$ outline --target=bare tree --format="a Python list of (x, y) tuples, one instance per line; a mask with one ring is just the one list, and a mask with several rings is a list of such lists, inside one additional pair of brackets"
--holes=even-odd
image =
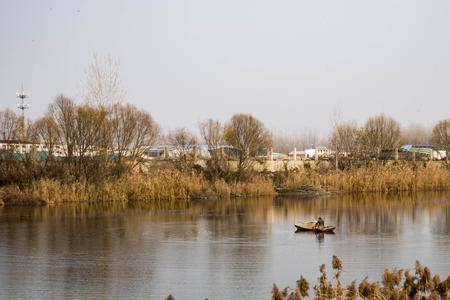
[(166, 138), (169, 144), (175, 147), (176, 151), (177, 158), (188, 158), (192, 153), (193, 149), (197, 143), (197, 137), (191, 131), (186, 128), (178, 128), (169, 132)]
[(299, 150), (303, 150), (312, 146), (313, 145), (318, 145), (321, 141), (318, 132), (315, 130), (307, 128), (297, 131), (289, 132), (279, 131), (275, 131), (272, 136), (273, 142), (273, 146), (275, 151), (283, 153), (288, 153), (295, 148)]
[(223, 145), (224, 141), (223, 130), (224, 130), (223, 126), (219, 121), (211, 119), (208, 119), (204, 121), (199, 123), (199, 128), (201, 136), (206, 144), (207, 144), (209, 148), (218, 148), (218, 147)]
[(137, 109), (129, 104), (125, 105), (119, 104), (113, 104), (111, 111), (111, 122), (113, 142), (113, 150), (119, 162), (128, 154), (134, 138), (137, 125), (136, 114)]
[(273, 144), (274, 151), (282, 153), (288, 153), (294, 149), (295, 148), (300, 146), (300, 135), (297, 133), (289, 133), (284, 131), (276, 130), (278, 131), (272, 130), (273, 134), (272, 136)]
[(446, 161), (449, 162), (450, 148), (450, 119), (446, 119), (448, 120), (443, 120), (441, 121), (433, 127), (432, 136), (432, 140), (435, 145), (446, 151)]
[(49, 107), (49, 114), (57, 125), (59, 129), (62, 146), (68, 161), (70, 165), (70, 163), (73, 159), (75, 149), (76, 133), (76, 105), (73, 100), (62, 95), (59, 95), (55, 100)]
[(195, 164), (195, 160), (198, 149), (197, 148), (197, 138), (191, 131), (186, 128), (178, 128), (171, 131), (166, 135), (166, 139), (167, 143), (174, 147), (173, 156), (174, 158), (173, 163), (175, 167), (181, 170), (188, 170), (193, 168)]
[(133, 160), (133, 165), (136, 166), (140, 161), (145, 151), (146, 147), (153, 145), (157, 139), (159, 132), (159, 127), (152, 117), (149, 113), (143, 110), (137, 110), (135, 114), (136, 116), (136, 122), (135, 133), (131, 145), (130, 150), (131, 156)]
[(20, 118), (15, 112), (8, 108), (3, 111), (0, 111), (0, 135), (1, 133), (0, 139), (9, 140), (19, 139), (20, 131)]
[(82, 160), (88, 155), (91, 156), (97, 156), (101, 150), (103, 150), (101, 146), (105, 143), (104, 140), (108, 138), (105, 134), (106, 134), (103, 129), (106, 124), (108, 115), (106, 110), (101, 108), (97, 108), (86, 104), (75, 107), (75, 120), (74, 127), (75, 125), (74, 142), (75, 146), (74, 148), (78, 157)]
[(55, 146), (60, 143), (60, 132), (58, 126), (54, 120), (51, 116), (47, 115), (38, 119), (34, 124), (34, 131), (36, 136), (38, 140), (43, 142), (46, 147), (47, 147), (50, 158), (54, 153)]
[(159, 127), (148, 112), (141, 110), (130, 104), (124, 105), (116, 103), (112, 107), (110, 120), (112, 137), (113, 150), (120, 163), (125, 156), (130, 157), (134, 168), (141, 160), (146, 148), (154, 144), (159, 134)]
[(307, 128), (302, 130), (299, 137), (299, 141), (300, 149), (305, 149), (310, 147), (313, 145), (317, 145), (324, 141), (323, 140), (315, 129), (309, 129)]
[(87, 102), (92, 105), (108, 107), (123, 100), (123, 92), (120, 87), (119, 70), (119, 62), (109, 56), (105, 57), (94, 55), (93, 60), (88, 69), (86, 81), (82, 83), (84, 97)]
[(356, 123), (352, 121), (348, 121), (344, 122), (338, 122), (334, 124), (332, 134), (330, 140), (331, 147), (335, 150), (336, 168), (338, 168), (338, 157), (344, 153), (346, 157), (350, 155), (355, 156), (358, 154), (359, 142), (359, 137), (360, 131)]
[(258, 153), (258, 152), (268, 148), (272, 145), (272, 138), (270, 132), (265, 127), (263, 123), (251, 115), (247, 114), (234, 114), (226, 125), (224, 134), (225, 140), (239, 151), (238, 170), (238, 179), (243, 179), (243, 175), (250, 165), (250, 158)]
[(199, 127), (200, 133), (205, 143), (207, 144), (210, 156), (210, 157), (206, 162), (206, 172), (207, 176), (211, 179), (222, 178), (227, 178), (230, 172), (229, 169), (228, 159), (225, 152), (224, 143), (224, 128), (222, 124), (218, 121), (211, 119), (209, 119), (199, 123)]
[(411, 125), (403, 127), (402, 130), (402, 135), (401, 140), (402, 144), (414, 144), (418, 145), (423, 144), (429, 144), (431, 141), (431, 136), (432, 134), (431, 129), (417, 124), (411, 124)]
[(383, 114), (377, 116), (369, 118), (366, 122), (363, 131), (363, 141), (364, 145), (368, 152), (378, 157), (381, 151), (385, 149), (392, 149), (398, 147), (401, 135), (400, 125), (394, 118), (388, 117)]
[(330, 142), (333, 148), (338, 149), (338, 152), (342, 154), (343, 151), (347, 155), (357, 155), (358, 153), (359, 143), (358, 139), (360, 132), (360, 130), (355, 122), (351, 121), (346, 121), (348, 122), (343, 122), (337, 125), (334, 129), (331, 137)]

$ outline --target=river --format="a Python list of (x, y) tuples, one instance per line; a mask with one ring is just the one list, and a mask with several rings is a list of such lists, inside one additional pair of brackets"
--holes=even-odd
[[(88, 205), (73, 204), (28, 208), (0, 208), (0, 299), (164, 299), (170, 293), (177, 299), (269, 299), (272, 282), (281, 287), (294, 286), (300, 275), (304, 275), (313, 287), (319, 273), (319, 265), (326, 262), (331, 279), (330, 261), (334, 254), (344, 261), (343, 281), (347, 283), (368, 276), (372, 280), (380, 280), (385, 268), (412, 268), (417, 259), (443, 277), (450, 275), (450, 193), (424, 193), (411, 196), (393, 196), (361, 195), (310, 199), (282, 198), (238, 199), (216, 201), (197, 201), (183, 206), (158, 206), (122, 204)], [(335, 234), (318, 235), (311, 233), (295, 233), (293, 222), (314, 219), (322, 215), (326, 223), (338, 226)]]

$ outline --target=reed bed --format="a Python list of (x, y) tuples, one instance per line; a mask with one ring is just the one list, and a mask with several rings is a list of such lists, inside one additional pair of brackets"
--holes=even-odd
[(164, 202), (175, 202), (180, 203), (199, 198), (211, 198), (220, 199), (234, 197), (249, 197), (267, 195), (274, 195), (275, 191), (272, 181), (258, 176), (247, 182), (228, 183), (221, 179), (211, 182), (205, 179), (201, 174), (194, 172), (184, 172), (173, 169), (157, 170), (152, 172), (140, 174), (132, 174), (116, 179), (111, 179), (98, 183), (94, 183), (84, 180), (69, 182), (64, 182), (54, 179), (41, 179), (33, 181), (30, 185), (23, 188), (13, 185), (5, 187), (0, 190), (0, 201), (7, 205), (16, 205), (51, 204), (70, 202), (100, 202), (109, 201), (136, 202), (151, 202), (156, 204)]
[(329, 171), (321, 172), (317, 170), (307, 170), (287, 176), (281, 183), (282, 187), (291, 188), (302, 185), (308, 185), (320, 187), (331, 187), (340, 191), (349, 192), (376, 192), (385, 193), (396, 192), (437, 191), (450, 189), (450, 169), (440, 166), (433, 166), (419, 167), (414, 165), (398, 164), (400, 165), (376, 166), (358, 168), (342, 171)]
[(98, 182), (83, 180), (65, 182), (61, 180), (44, 178), (38, 179), (23, 187), (12, 185), (0, 188), (0, 205), (17, 205), (46, 204), (68, 202), (96, 202), (111, 201), (134, 202), (151, 202), (156, 204), (187, 203), (192, 199), (200, 198), (215, 199), (223, 199), (233, 197), (242, 197), (270, 195), (276, 195), (275, 188), (294, 189), (304, 186), (316, 187), (322, 190), (332, 190), (350, 193), (372, 192), (385, 193), (393, 193), (450, 190), (450, 169), (437, 165), (423, 166), (403, 164), (392, 164), (355, 168), (343, 171), (316, 169), (306, 169), (299, 172), (280, 173), (273, 175), (267, 174), (263, 176), (256, 174), (248, 181), (226, 181), (220, 178), (213, 180), (207, 180), (200, 171), (182, 171), (174, 168), (158, 169), (142, 173), (131, 173), (118, 178), (111, 178)]
[[(442, 280), (439, 275), (433, 275), (428, 267), (423, 266), (417, 260), (414, 268), (410, 270), (398, 269), (388, 270), (387, 268), (382, 275), (382, 281), (370, 282), (367, 277), (360, 282), (354, 281), (346, 286), (341, 281), (341, 274), (343, 270), (343, 263), (337, 256), (333, 256), (331, 264), (333, 272), (331, 281), (326, 271), (325, 263), (319, 266), (319, 276), (316, 284), (312, 287), (305, 277), (301, 276), (296, 282), (294, 288), (288, 287), (281, 289), (274, 283), (272, 287), (272, 300), (300, 300), (304, 299), (325, 300), (429, 300), (450, 299), (450, 276)], [(174, 295), (170, 294), (166, 297), (166, 300), (175, 300)]]
[[(329, 280), (327, 274), (325, 265), (321, 265), (319, 269), (320, 273), (316, 284), (313, 288), (311, 299), (324, 300), (332, 299), (341, 300), (354, 300), (358, 299), (375, 300), (405, 300), (414, 299), (427, 300), (450, 299), (450, 276), (443, 280), (437, 274), (433, 275), (428, 267), (422, 266), (417, 260), (413, 270), (408, 270), (398, 269), (390, 270), (386, 269), (383, 274), (381, 282), (370, 282), (367, 277), (360, 282), (354, 281), (346, 287), (342, 284), (340, 278), (343, 267), (342, 261), (334, 255), (332, 261), (333, 276), (334, 280)], [(274, 283), (272, 289), (272, 300), (294, 300), (309, 299), (310, 285), (302, 275), (298, 281), (297, 279), (295, 289), (288, 288), (280, 289)]]

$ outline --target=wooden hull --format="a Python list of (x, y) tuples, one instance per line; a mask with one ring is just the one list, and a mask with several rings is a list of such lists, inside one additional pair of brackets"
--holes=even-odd
[(302, 223), (297, 223), (293, 225), (296, 227), (297, 231), (309, 231), (318, 232), (329, 233), (333, 233), (336, 227), (334, 226), (326, 226), (322, 229), (315, 228), (315, 226), (316, 222), (306, 222)]

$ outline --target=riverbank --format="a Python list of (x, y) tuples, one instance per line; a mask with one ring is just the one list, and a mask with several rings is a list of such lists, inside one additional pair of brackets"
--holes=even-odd
[(65, 182), (61, 180), (43, 178), (35, 180), (25, 186), (10, 185), (0, 188), (0, 205), (40, 205), (70, 202), (101, 202), (110, 201), (133, 202), (188, 202), (193, 199), (221, 199), (235, 197), (254, 197), (277, 194), (303, 196), (318, 196), (343, 193), (364, 193), (368, 192), (389, 193), (450, 190), (450, 172), (448, 168), (432, 165), (419, 167), (415, 165), (398, 164), (385, 166), (378, 165), (341, 171), (315, 169), (270, 173), (256, 173), (245, 181), (227, 181), (223, 179), (207, 180), (201, 172), (193, 171), (182, 171), (175, 169), (159, 169), (142, 173), (125, 175), (118, 178), (112, 178), (99, 182), (82, 180)]
[(0, 202), (7, 206), (18, 205), (40, 205), (72, 202), (187, 202), (193, 199), (207, 198), (212, 199), (218, 199), (234, 197), (256, 197), (266, 195), (275, 195), (275, 189), (271, 180), (260, 176), (255, 177), (244, 183), (240, 182), (228, 183), (221, 179), (212, 182), (206, 179), (200, 174), (193, 172), (182, 172), (171, 168), (171, 170), (160, 170), (143, 174), (130, 174), (117, 179), (111, 179), (98, 183), (89, 182), (84, 180), (72, 182), (64, 182), (53, 179), (41, 179), (33, 181), (30, 185), (20, 188), (14, 185), (10, 185), (0, 189)]
[(298, 172), (290, 172), (283, 174), (275, 184), (287, 190), (294, 190), (301, 186), (306, 186), (319, 187), (327, 191), (337, 191), (349, 193), (372, 192), (386, 193), (428, 191), (435, 191), (450, 190), (450, 169), (444, 166), (431, 165), (401, 164), (393, 164), (389, 165), (375, 165), (366, 167), (354, 168), (342, 171), (330, 170), (306, 170)]

